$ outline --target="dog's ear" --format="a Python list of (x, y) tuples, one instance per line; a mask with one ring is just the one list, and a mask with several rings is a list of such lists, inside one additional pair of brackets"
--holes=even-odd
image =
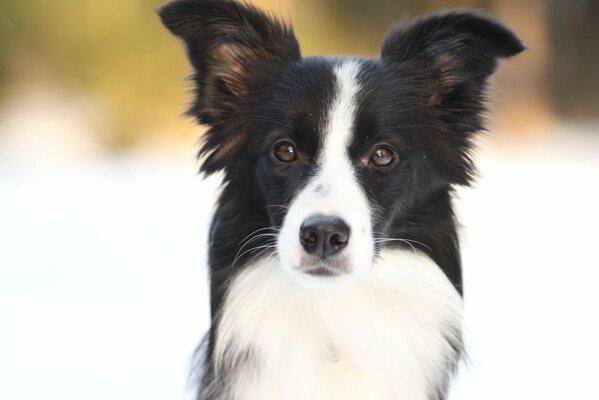
[(427, 80), (431, 85), (428, 95), (429, 104), (440, 106), (449, 99), (453, 100), (456, 93), (462, 96), (474, 96), (478, 99), (487, 79), (495, 70), (498, 58), (506, 58), (517, 54), (524, 50), (522, 43), (515, 35), (500, 23), (482, 13), (471, 11), (455, 11), (451, 12), (439, 13), (411, 21), (403, 21), (392, 27), (385, 37), (381, 53), (381, 61), (390, 63), (411, 62), (416, 69), (429, 71), (433, 79)]
[(434, 124), (430, 141), (438, 147), (428, 150), (435, 154), (436, 171), (445, 183), (468, 185), (477, 173), (472, 156), (473, 136), (484, 128), (485, 91), (487, 79), (496, 69), (498, 59), (513, 56), (524, 50), (522, 43), (514, 34), (497, 21), (481, 13), (469, 11), (451, 11), (409, 21), (403, 21), (392, 27), (385, 37), (381, 53), (381, 60), (395, 79), (409, 79), (417, 88), (415, 92), (437, 117), (429, 122)]
[(299, 46), (291, 28), (283, 23), (249, 5), (227, 0), (176, 0), (161, 8), (158, 12), (165, 26), (175, 35), (184, 41), (189, 59), (195, 71), (196, 98), (189, 112), (202, 123), (209, 124), (217, 123), (234, 113), (240, 99), (259, 87), (283, 65), (301, 58)]

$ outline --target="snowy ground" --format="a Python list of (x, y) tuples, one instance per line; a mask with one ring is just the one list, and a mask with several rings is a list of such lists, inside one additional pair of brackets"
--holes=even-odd
[[(195, 174), (192, 148), (176, 162), (135, 154), (107, 158), (96, 155), (31, 166), (37, 159), (20, 162), (0, 147), (0, 399), (97, 400), (168, 400), (192, 398), (185, 386), (190, 355), (207, 325), (207, 295), (204, 269), (206, 229), (216, 185), (214, 181), (202, 182)], [(467, 333), (471, 364), (462, 370), (454, 388), (452, 400), (469, 399), (599, 399), (597, 380), (599, 352), (599, 262), (596, 256), (599, 220), (599, 136), (583, 132), (570, 135), (555, 134), (551, 140), (533, 140), (528, 145), (486, 144), (479, 157), (483, 176), (476, 189), (460, 190), (459, 208), (463, 224)]]

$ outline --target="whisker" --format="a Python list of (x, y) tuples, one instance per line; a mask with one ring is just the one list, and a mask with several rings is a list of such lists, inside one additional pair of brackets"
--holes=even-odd
[(252, 232), (245, 237), (236, 244), (239, 245), (249, 238), (253, 235), (259, 232), (266, 230), (273, 230), (277, 232), (281, 230), (280, 229), (279, 227), (262, 227), (264, 228), (260, 228)]
[(247, 240), (243, 245), (244, 246), (260, 238), (267, 237), (278, 237), (278, 233), (262, 233), (254, 236)]
[(242, 253), (237, 255), (234, 260), (231, 266), (235, 266), (236, 262), (246, 254), (259, 250), (265, 251), (266, 250), (270, 248), (276, 248), (276, 244), (268, 244), (266, 245), (258, 246), (251, 248), (248, 249)]
[(422, 246), (426, 248), (430, 251), (432, 251), (432, 249), (427, 245), (419, 241), (410, 239), (394, 238), (375, 238), (372, 240), (376, 243), (395, 242), (393, 241), (401, 242), (405, 243), (411, 246), (413, 250), (415, 250), (414, 246), (410, 243), (414, 243)]
[[(279, 234), (271, 233), (263, 233), (252, 237), (240, 246), (237, 252), (236, 258), (243, 249), (251, 243), (261, 238), (266, 237), (272, 237), (276, 238)], [(276, 240), (272, 243), (276, 244)]]
[(392, 241), (397, 241), (408, 244), (412, 249), (415, 254), (416, 254), (416, 250), (414, 246), (409, 242), (401, 239), (392, 239), (394, 240), (390, 240), (378, 241), (377, 243)]

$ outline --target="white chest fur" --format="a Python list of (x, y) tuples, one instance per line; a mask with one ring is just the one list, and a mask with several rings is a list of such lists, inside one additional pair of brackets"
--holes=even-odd
[(462, 315), (462, 299), (437, 265), (426, 256), (402, 250), (387, 250), (367, 275), (343, 287), (329, 290), (309, 290), (302, 288), (281, 270), (274, 259), (260, 261), (245, 269), (231, 284), (220, 321), (214, 354), (217, 371), (224, 365), (234, 374), (229, 381), (228, 396), (236, 400), (313, 399), (396, 399), (425, 400), (445, 379), (457, 353), (452, 344), (459, 343)]

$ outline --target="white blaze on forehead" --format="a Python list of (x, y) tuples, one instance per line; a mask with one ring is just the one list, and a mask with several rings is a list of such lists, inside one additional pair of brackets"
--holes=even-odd
[(347, 155), (347, 150), (351, 142), (354, 127), (356, 112), (356, 98), (359, 88), (357, 77), (360, 67), (360, 63), (356, 60), (349, 60), (336, 67), (334, 71), (337, 82), (337, 92), (328, 117), (328, 122), (324, 134), (323, 148), (321, 154), (321, 164), (324, 169), (338, 163), (350, 164)]
[(317, 188), (317, 192), (324, 195), (311, 199), (306, 195), (305, 201), (313, 201), (315, 208), (315, 213), (336, 214), (350, 223), (350, 215), (356, 212), (364, 214), (368, 212), (367, 202), (360, 186), (355, 177), (355, 172), (348, 152), (353, 136), (355, 125), (357, 106), (357, 98), (360, 88), (358, 77), (361, 65), (359, 60), (350, 59), (334, 67), (334, 74), (336, 81), (334, 99), (328, 112), (327, 121), (323, 130), (322, 146), (318, 156), (319, 171), (307, 186), (305, 191), (310, 192)]

